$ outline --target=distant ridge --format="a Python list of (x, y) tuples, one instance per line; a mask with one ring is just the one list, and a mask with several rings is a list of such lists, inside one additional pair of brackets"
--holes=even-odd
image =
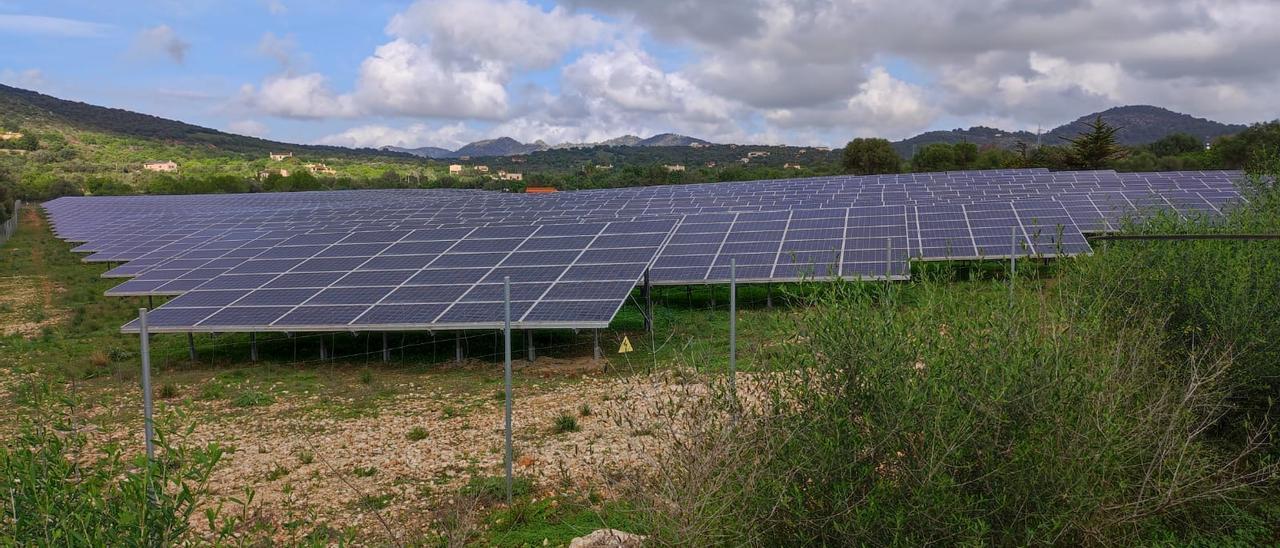
[[(1148, 144), (1171, 134), (1184, 133), (1206, 140), (1237, 133), (1244, 130), (1248, 126), (1237, 124), (1226, 124), (1189, 115), (1150, 105), (1133, 105), (1116, 107), (1082, 116), (1076, 120), (1053, 129), (1039, 136), (1041, 143), (1045, 145), (1059, 145), (1087, 130), (1087, 125), (1100, 115), (1106, 123), (1122, 128), (1117, 133), (1117, 139), (1121, 144), (1131, 146)], [(1035, 145), (1037, 137), (1034, 133), (1023, 131), (1010, 132), (994, 128), (977, 126), (966, 129), (958, 129), (947, 131), (931, 131), (893, 143), (895, 150), (904, 157), (910, 157), (915, 151), (929, 144), (967, 142), (982, 146), (994, 146), (1002, 148), (1013, 148), (1019, 141)]]
[(399, 155), (395, 152), (370, 149), (355, 149), (335, 146), (303, 145), (279, 142), (228, 133), (213, 129), (126, 110), (92, 105), (85, 103), (61, 99), (36, 92), (0, 84), (0, 117), (11, 118), (29, 125), (62, 125), (74, 128), (184, 145), (209, 147), (235, 153), (265, 154), (272, 152), (312, 153), (340, 157), (355, 157)]
[(528, 154), (536, 151), (599, 147), (676, 147), (707, 146), (713, 144), (702, 139), (671, 133), (663, 133), (645, 139), (632, 135), (626, 135), (597, 143), (567, 143), (556, 145), (549, 145), (540, 140), (533, 143), (522, 143), (510, 137), (502, 137), (470, 143), (454, 151), (438, 147), (405, 148), (401, 147), (383, 146), (382, 150), (406, 153), (434, 159), (445, 159), (465, 157), (501, 157)]

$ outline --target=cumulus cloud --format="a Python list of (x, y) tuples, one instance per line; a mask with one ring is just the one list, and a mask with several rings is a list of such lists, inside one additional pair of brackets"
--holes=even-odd
[(387, 27), (388, 34), (400, 39), (431, 43), (433, 53), (442, 60), (467, 64), (486, 61), (503, 63), (516, 66), (540, 68), (556, 62), (571, 48), (598, 42), (609, 34), (609, 26), (589, 16), (570, 13), (559, 6), (547, 11), (521, 0), (421, 0), (393, 17)]
[(145, 29), (138, 34), (134, 41), (133, 52), (138, 55), (146, 57), (153, 56), (165, 56), (177, 63), (184, 63), (190, 44), (178, 36), (174, 30), (167, 25), (160, 25), (152, 28)]
[(237, 134), (261, 137), (269, 134), (269, 128), (263, 123), (255, 120), (248, 119), (233, 121), (228, 124), (227, 128), (229, 132)]
[(300, 75), (283, 75), (269, 78), (258, 89), (251, 85), (245, 85), (241, 90), (242, 101), (256, 110), (281, 117), (307, 119), (349, 117), (358, 115), (360, 111), (350, 95), (339, 95), (334, 93), (329, 86), (326, 77), (318, 73), (311, 73)]
[(506, 116), (508, 108), (506, 84), (509, 77), (508, 71), (499, 61), (479, 60), (469, 67), (446, 64), (432, 54), (430, 48), (401, 39), (380, 46), (362, 65), (354, 98), (362, 108), (378, 114), (432, 117), (496, 119)]
[(304, 62), (304, 57), (299, 53), (296, 38), (292, 35), (279, 36), (271, 32), (265, 32), (259, 41), (256, 49), (258, 54), (276, 61), (280, 68), (287, 71), (293, 70)]
[(343, 146), (356, 148), (390, 146), (414, 148), (428, 145), (454, 149), (479, 138), (476, 133), (464, 124), (460, 122), (433, 128), (427, 125), (419, 123), (400, 128), (383, 125), (364, 125), (351, 128), (342, 132), (324, 137), (317, 141), (320, 144)]
[(781, 109), (767, 112), (766, 119), (782, 128), (842, 127), (852, 128), (855, 135), (902, 138), (927, 127), (939, 114), (938, 109), (931, 105), (923, 88), (895, 79), (884, 67), (874, 67), (867, 81), (860, 85), (856, 94), (827, 108)]

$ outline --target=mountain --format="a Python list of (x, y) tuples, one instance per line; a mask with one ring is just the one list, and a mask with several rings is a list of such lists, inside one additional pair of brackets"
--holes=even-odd
[[(1040, 143), (1047, 145), (1058, 145), (1088, 130), (1087, 124), (1100, 116), (1109, 124), (1121, 128), (1117, 133), (1117, 139), (1121, 144), (1131, 146), (1147, 144), (1174, 133), (1185, 133), (1207, 140), (1226, 135), (1232, 135), (1243, 130), (1248, 126), (1236, 124), (1225, 124), (1149, 105), (1133, 105), (1116, 107), (1083, 116), (1074, 121), (1055, 128), (1040, 136)], [(1031, 132), (1021, 131), (1012, 132), (986, 127), (978, 126), (967, 129), (958, 129), (947, 131), (931, 131), (892, 144), (896, 151), (904, 157), (910, 157), (914, 151), (929, 144), (967, 142), (981, 146), (994, 146), (1002, 148), (1013, 148), (1019, 141), (1031, 144), (1037, 143), (1037, 136)]]
[(708, 141), (691, 137), (669, 133), (664, 133), (645, 139), (632, 135), (626, 135), (596, 143), (564, 143), (556, 145), (550, 145), (540, 140), (530, 143), (522, 143), (510, 137), (503, 137), (470, 143), (454, 151), (438, 147), (429, 146), (414, 148), (384, 146), (380, 150), (411, 154), (417, 156), (436, 159), (444, 159), (465, 157), (498, 157), (522, 155), (539, 151), (569, 149), (586, 149), (598, 147), (682, 147), (711, 145)]
[(392, 146), (383, 146), (380, 150), (409, 154), (416, 156), (434, 159), (441, 159), (455, 157), (455, 152), (444, 148), (427, 146), (416, 148), (407, 148)]
[(344, 147), (290, 144), (228, 133), (186, 123), (121, 109), (102, 107), (80, 102), (65, 100), (28, 90), (0, 85), (0, 118), (12, 120), (31, 127), (71, 128), (163, 143), (167, 145), (185, 145), (202, 148), (210, 148), (228, 152), (265, 155), (269, 152), (309, 153), (335, 157), (401, 156), (397, 153), (368, 149), (353, 149)]
[(483, 140), (470, 143), (455, 151), (455, 156), (481, 157), (486, 156), (509, 156), (525, 154), (537, 150), (542, 150), (548, 147), (543, 143), (524, 144), (510, 137), (500, 137), (495, 139)]
[(633, 146), (642, 146), (646, 147), (659, 146), (682, 146), (707, 145), (712, 144), (707, 141), (691, 137), (669, 133), (664, 133), (636, 142)]
[(1149, 105), (1115, 107), (1098, 113), (1090, 114), (1050, 131), (1044, 143), (1061, 142), (1068, 138), (1072, 138), (1089, 130), (1087, 125), (1100, 115), (1108, 124), (1121, 128), (1116, 135), (1118, 142), (1128, 146), (1147, 144), (1171, 134), (1186, 133), (1203, 140), (1210, 140), (1217, 137), (1234, 134), (1247, 129), (1246, 125), (1225, 124)]

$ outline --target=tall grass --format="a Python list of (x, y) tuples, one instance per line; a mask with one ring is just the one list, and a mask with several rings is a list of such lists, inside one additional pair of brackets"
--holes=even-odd
[(118, 444), (109, 444), (91, 452), (74, 414), (74, 398), (57, 393), (47, 382), (25, 387), (20, 395), (35, 413), (21, 418), (18, 434), (0, 446), (0, 494), (4, 499), (0, 516), (0, 544), (38, 546), (167, 546), (191, 540), (189, 524), (201, 501), (206, 483), (222, 452), (216, 445), (193, 449), (171, 443), (163, 428), (157, 431), (157, 460), (149, 462), (142, 456), (129, 457)]
[[(1280, 248), (1273, 242), (1114, 243), (1093, 256), (1060, 263), (1052, 280), (1022, 280), (1013, 299), (995, 283), (944, 283), (926, 278), (892, 290), (840, 283), (819, 294), (795, 327), (806, 346), (779, 359), (773, 371), (740, 377), (736, 392), (717, 379), (697, 398), (679, 399), (662, 466), (644, 481), (640, 493), (657, 543), (688, 545), (1118, 544), (1226, 539), (1247, 544), (1271, 541), (1280, 530), (1257, 519), (1252, 506), (1257, 499), (1276, 496), (1274, 405), (1264, 394), (1275, 394), (1280, 333)], [(1249, 204), (1233, 211), (1224, 222), (1163, 218), (1140, 229), (1158, 231), (1280, 233), (1280, 196), (1264, 177), (1249, 185)]]

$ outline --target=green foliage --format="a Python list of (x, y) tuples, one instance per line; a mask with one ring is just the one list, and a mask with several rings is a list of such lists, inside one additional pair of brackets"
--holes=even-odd
[(1217, 139), (1213, 144), (1211, 152), (1221, 165), (1229, 169), (1241, 169), (1247, 166), (1253, 157), (1262, 151), (1266, 154), (1275, 154), (1280, 153), (1280, 120), (1253, 125), (1236, 135)]
[(411, 441), (420, 441), (425, 439), (428, 437), (428, 433), (425, 428), (420, 426), (415, 426), (406, 434), (406, 438)]
[[(189, 539), (189, 522), (202, 500), (205, 485), (223, 452), (214, 444), (201, 448), (188, 448), (172, 444), (164, 429), (157, 429), (155, 461), (148, 462), (144, 455), (128, 458), (119, 445), (111, 444), (97, 448), (102, 452), (94, 458), (84, 435), (71, 428), (78, 423), (69, 406), (60, 406), (56, 412), (49, 401), (42, 399), (32, 405), (44, 410), (22, 418), (18, 433), (0, 448), (0, 480), (5, 486), (5, 503), (0, 506), (0, 544), (43, 546), (160, 546), (180, 544)], [(65, 405), (74, 402), (64, 397)]]
[(1149, 151), (1157, 157), (1164, 156), (1176, 156), (1184, 154), (1195, 153), (1200, 151), (1204, 148), (1199, 139), (1192, 135), (1184, 133), (1174, 133), (1142, 147)]
[(1116, 134), (1121, 128), (1110, 125), (1099, 116), (1087, 124), (1088, 130), (1074, 138), (1067, 140), (1070, 144), (1068, 155), (1069, 165), (1075, 169), (1092, 170), (1109, 168), (1113, 162), (1124, 157), (1128, 152), (1119, 145), (1116, 139)]
[(566, 413), (561, 413), (555, 418), (552, 431), (557, 434), (580, 431), (580, 427), (576, 419), (573, 415)]
[(856, 138), (849, 142), (843, 150), (843, 157), (842, 164), (846, 172), (858, 175), (868, 175), (900, 172), (901, 159), (888, 140), (875, 138)]
[[(506, 501), (506, 487), (505, 478), (500, 476), (473, 476), (461, 490), (462, 496), (474, 497), (487, 504)], [(513, 478), (512, 487), (513, 497), (524, 497), (533, 491), (533, 482), (527, 478), (517, 476)]]

